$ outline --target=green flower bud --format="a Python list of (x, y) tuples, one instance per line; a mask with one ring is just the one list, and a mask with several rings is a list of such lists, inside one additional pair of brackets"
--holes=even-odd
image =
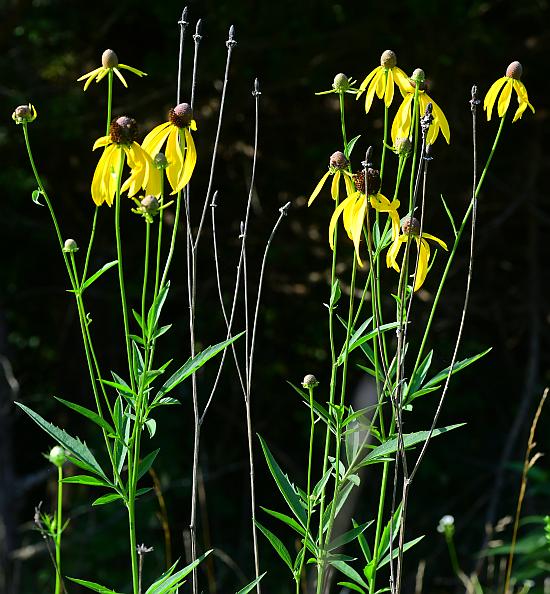
[(318, 387), (319, 383), (315, 376), (311, 374), (307, 374), (304, 378), (302, 382), (302, 386), (305, 388), (313, 388)]
[(57, 467), (61, 467), (64, 463), (66, 461), (67, 455), (66, 451), (62, 447), (58, 446), (54, 446), (47, 457), (49, 461)]
[(415, 69), (411, 77), (411, 80), (416, 83), (421, 85), (424, 83), (425, 79), (425, 74), (423, 70), (419, 68), (418, 68), (416, 69)]
[(161, 170), (166, 169), (168, 165), (168, 161), (164, 153), (159, 152), (154, 158), (153, 161), (156, 168)]
[(16, 124), (26, 124), (31, 122), (35, 120), (37, 116), (37, 113), (33, 105), (29, 103), (28, 105), (21, 105), (16, 108), (12, 114), (12, 118)]
[(140, 201), (141, 208), (144, 212), (154, 217), (159, 211), (160, 205), (156, 197), (152, 195), (147, 195)]
[(67, 253), (72, 253), (77, 252), (79, 248), (75, 240), (73, 239), (66, 239), (64, 243), (63, 251)]
[(405, 156), (410, 154), (412, 150), (412, 144), (409, 138), (405, 137), (406, 138), (397, 138), (395, 144), (394, 148), (396, 153), (401, 156)]
[(338, 73), (334, 78), (333, 85), (332, 85), (335, 90), (339, 92), (343, 92), (347, 91), (350, 87), (350, 82), (347, 76), (342, 73)]

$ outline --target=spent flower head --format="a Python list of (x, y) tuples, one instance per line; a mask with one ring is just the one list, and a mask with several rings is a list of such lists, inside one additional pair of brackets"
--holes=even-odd
[(495, 103), (498, 96), (498, 103), (497, 110), (499, 118), (503, 118), (509, 107), (513, 89), (516, 93), (519, 106), (516, 111), (512, 122), (514, 122), (521, 118), (528, 106), (534, 114), (535, 110), (529, 101), (527, 90), (525, 86), (520, 80), (523, 73), (523, 68), (520, 62), (515, 61), (508, 65), (505, 76), (500, 78), (493, 83), (486, 95), (484, 101), (484, 108), (487, 112), (487, 119), (490, 120)]
[(16, 108), (12, 114), (12, 118), (16, 124), (27, 124), (34, 121), (37, 116), (36, 110), (33, 105), (29, 103), (28, 105), (21, 105)]
[(85, 74), (76, 80), (79, 82), (85, 80), (84, 90), (85, 92), (93, 81), (100, 82), (109, 72), (113, 72), (119, 79), (126, 88), (129, 88), (120, 70), (122, 69), (127, 70), (141, 77), (147, 75), (145, 72), (124, 64), (119, 63), (117, 54), (112, 49), (106, 49), (103, 53), (101, 58), (102, 66), (99, 67)]

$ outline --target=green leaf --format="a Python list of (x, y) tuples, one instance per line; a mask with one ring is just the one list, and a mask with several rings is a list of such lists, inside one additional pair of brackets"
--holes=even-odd
[(322, 491), (328, 482), (332, 474), (332, 468), (329, 468), (324, 475), (315, 486), (311, 494), (311, 499), (315, 502), (320, 496)]
[(328, 546), (328, 551), (331, 551), (337, 549), (346, 544), (352, 541), (363, 533), (374, 521), (371, 521), (358, 526), (357, 526), (334, 539)]
[(39, 199), (42, 194), (42, 192), (40, 189), (36, 189), (32, 192), (31, 196), (34, 203), (40, 206), (44, 206), (43, 204), (39, 202)]
[(101, 268), (97, 271), (83, 283), (81, 287), (81, 291), (83, 291), (93, 284), (95, 281), (107, 271), (113, 267), (117, 265), (118, 261), (116, 260), (110, 262), (106, 264)]
[[(425, 537), (421, 536), (417, 538), (404, 544), (403, 548), (403, 552), (405, 552), (419, 542)], [(390, 556), (389, 554), (383, 558), (378, 564), (378, 568), (382, 567), (390, 562)], [(393, 559), (398, 556), (399, 552), (399, 548), (395, 548), (392, 552), (391, 557)]]
[(284, 474), (272, 455), (269, 449), (261, 436), (258, 436), (270, 471), (279, 489), (285, 500), (296, 517), (305, 528), (307, 521), (307, 514), (294, 487), (290, 482), (287, 476)]
[(95, 473), (107, 481), (107, 478), (101, 467), (85, 443), (76, 438), (72, 437), (63, 430), (46, 421), (39, 415), (26, 406), (16, 401), (15, 404), (30, 416), (40, 427), (62, 446), (70, 452), (78, 459), (85, 463)]
[(65, 400), (58, 397), (54, 397), (59, 401), (69, 408), (88, 418), (101, 427), (108, 433), (114, 433), (115, 431), (111, 425), (108, 422), (93, 411), (89, 409), (76, 404)]
[(331, 290), (331, 294), (329, 306), (330, 308), (334, 308), (335, 306), (338, 302), (341, 296), (341, 292), (339, 280), (337, 279), (336, 279), (333, 284)]
[(138, 346), (135, 342), (132, 342), (132, 350), (133, 368), (136, 380), (140, 379), (143, 373), (145, 366), (142, 354)]
[[(361, 462), (360, 466), (379, 462), (397, 450), (399, 446), (398, 436), (385, 442), (371, 451)], [(426, 440), (430, 434), (430, 430), (426, 430), (409, 434), (403, 435), (403, 443), (405, 448), (410, 447)], [(434, 429), (432, 433), (432, 437), (438, 436), (465, 425), (465, 423), (461, 423), (441, 428)]]
[(361, 136), (362, 135), (357, 135), (348, 142), (344, 152), (346, 159), (349, 159), (350, 156), (356, 143)]
[(395, 511), (392, 519), (388, 522), (383, 531), (380, 541), (378, 551), (379, 549), (379, 556), (385, 553), (389, 549), (390, 545), (390, 535), (391, 537), (392, 543), (395, 539), (398, 532), (397, 528), (400, 524), (402, 505), (400, 503)]
[(112, 484), (104, 481), (92, 476), (82, 475), (75, 475), (67, 477), (62, 480), (63, 483), (78, 484), (82, 484), (92, 486), (112, 487)]
[(359, 573), (349, 565), (343, 561), (339, 560), (334, 560), (329, 563), (338, 570), (356, 583), (368, 589), (368, 586), (365, 582), (361, 577)]
[(137, 480), (141, 479), (148, 471), (154, 462), (154, 461), (160, 450), (161, 449), (156, 449), (143, 458), (140, 462), (138, 467)]
[(143, 329), (143, 324), (142, 317), (136, 310), (132, 309), (132, 313), (139, 326), (142, 331)]
[[(384, 324), (372, 330), (363, 336), (357, 337), (352, 343), (351, 338), (348, 348), (348, 355), (356, 348), (361, 346), (365, 343), (369, 341), (377, 336), (379, 332), (383, 333), (391, 329), (393, 329), (399, 326), (399, 322), (394, 322), (390, 323)], [(344, 361), (345, 355), (345, 345), (343, 350), (338, 359), (337, 364), (342, 365)]]
[[(367, 563), (371, 561), (372, 557), (372, 552), (371, 554), (370, 548), (366, 539), (363, 533), (358, 535), (358, 541)], [(354, 528), (358, 526), (357, 522), (352, 519), (352, 524)]]
[(293, 567), (292, 560), (290, 554), (280, 539), (271, 532), (266, 528), (259, 523), (260, 522), (255, 521), (256, 525), (268, 540), (278, 554), (285, 563), (289, 568), (292, 573), (293, 571)]
[[(305, 529), (295, 520), (291, 517), (281, 513), (262, 507), (260, 508), (270, 515), (280, 520), (292, 528), (298, 533), (305, 538), (306, 533)], [(308, 534), (306, 544), (307, 548), (313, 553), (311, 554), (317, 555), (317, 551), (315, 545), (311, 539)]]
[(252, 591), (255, 587), (266, 574), (268, 572), (264, 572), (264, 573), (242, 589), (237, 592), (236, 594), (247, 594)]
[(149, 437), (152, 439), (154, 436), (156, 432), (156, 423), (155, 419), (151, 418), (149, 418), (145, 423), (145, 425), (149, 433)]
[[(456, 362), (453, 366), (452, 374), (454, 374), (475, 362), (484, 356), (492, 350), (492, 348), (489, 348), (475, 355), (460, 361)], [(441, 371), (427, 382), (423, 387), (428, 388), (440, 383), (446, 378), (449, 372), (450, 366)]]
[(101, 585), (94, 582), (84, 580), (75, 578), (68, 577), (68, 579), (80, 585), (82, 585), (89, 589), (102, 594), (120, 594), (113, 590)]
[(209, 360), (234, 342), (244, 334), (243, 332), (225, 341), (208, 347), (194, 357), (188, 359), (188, 361), (175, 372), (163, 385), (155, 397), (153, 404), (177, 386), (188, 377), (193, 374)]
[(161, 289), (150, 308), (147, 315), (147, 336), (151, 337), (156, 331), (161, 312), (167, 297), (170, 286), (170, 280)]
[(169, 330), (172, 326), (172, 324), (168, 324), (168, 325), (163, 326), (154, 332), (153, 336), (151, 338), (155, 340), (161, 336)]
[(146, 594), (168, 594), (176, 591), (183, 581), (185, 577), (209, 555), (213, 551), (211, 549), (181, 570), (173, 574), (176, 564), (175, 564), (147, 589)]
[(96, 499), (92, 502), (92, 506), (96, 506), (108, 504), (115, 501), (124, 499), (123, 498), (119, 493), (110, 493), (112, 494), (107, 494), (100, 497)]
[(445, 200), (442, 194), (440, 196), (445, 210), (448, 217), (451, 223), (455, 237), (457, 236), (457, 230), (454, 219), (450, 210), (447, 205)]
[(405, 391), (404, 399), (406, 403), (408, 400), (408, 395), (412, 394), (418, 390), (422, 385), (425, 379), (431, 365), (433, 356), (433, 350), (431, 350), (426, 357), (423, 362), (419, 365), (409, 383), (409, 385)]
[[(327, 409), (317, 402), (318, 401), (313, 400), (313, 406), (314, 410), (319, 417), (326, 423), (328, 423), (330, 418)], [(306, 405), (309, 406), (309, 394), (302, 390), (297, 386), (288, 380), (287, 382), (303, 399)]]
[[(347, 482), (345, 486), (339, 492), (336, 498), (336, 508), (335, 512), (334, 517), (337, 517), (348, 497), (350, 493), (354, 486), (354, 482)], [(334, 498), (328, 505), (324, 513), (323, 520), (323, 533), (328, 529), (329, 519), (331, 515), (331, 509), (335, 502)]]

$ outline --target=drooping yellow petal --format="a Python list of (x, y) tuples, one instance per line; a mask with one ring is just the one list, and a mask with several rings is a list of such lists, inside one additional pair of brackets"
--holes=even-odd
[(102, 68), (101, 71), (95, 78), (96, 83), (98, 83), (109, 73), (110, 69), (106, 68)]
[(339, 196), (339, 186), (340, 174), (340, 170), (338, 170), (333, 174), (333, 179), (331, 185), (331, 195), (334, 200), (337, 200)]
[(386, 78), (387, 80), (386, 74), (384, 69), (383, 68), (378, 77), (377, 76), (376, 89), (376, 93), (379, 99), (380, 99), (384, 96), (386, 84)]
[(362, 195), (361, 199), (357, 201), (354, 209), (351, 230), (351, 237), (354, 244), (357, 261), (361, 268), (363, 265), (360, 255), (360, 244), (364, 220), (368, 203), (366, 197)]
[(394, 268), (398, 272), (401, 270), (397, 261), (402, 243), (406, 242), (408, 236), (401, 235), (396, 238), (391, 245), (386, 254), (386, 263), (388, 268)]
[(357, 191), (356, 190), (350, 173), (346, 171), (344, 171), (344, 179), (346, 190), (346, 192), (347, 196), (348, 196), (352, 194)]
[(403, 70), (396, 66), (391, 69), (395, 81), (402, 93), (407, 93), (414, 92), (414, 89), (411, 84), (407, 76)]
[(152, 129), (146, 136), (141, 144), (143, 149), (154, 158), (159, 151), (160, 153), (161, 148), (170, 132), (170, 128), (172, 125), (169, 121), (159, 125)]
[(110, 161), (105, 169), (103, 182), (106, 190), (106, 195), (105, 199), (108, 205), (112, 206), (117, 189), (119, 173), (123, 163), (123, 152), (120, 146), (113, 144), (114, 148)]
[(119, 69), (115, 67), (113, 70), (115, 74), (126, 88), (128, 88), (128, 86), (124, 78)]
[(112, 142), (110, 136), (111, 135), (109, 135), (98, 138), (95, 142), (92, 150), (94, 150), (99, 147), (106, 146)]
[(168, 137), (166, 147), (166, 156), (169, 163), (168, 167), (166, 169), (166, 173), (174, 194), (176, 190), (183, 166), (183, 156), (179, 144), (179, 130), (177, 127), (173, 126)]
[(427, 274), (430, 252), (429, 244), (423, 239), (415, 236), (417, 247), (419, 251), (418, 256), (418, 264), (415, 277), (414, 292), (418, 291), (423, 284)]
[(448, 251), (448, 248), (446, 243), (440, 239), (430, 234), (424, 233), (424, 231), (422, 234), (422, 238), (427, 239), (434, 241), (439, 244), (442, 248)]
[(128, 196), (131, 197), (138, 193), (146, 185), (147, 179), (147, 161), (144, 159), (143, 154), (147, 155), (135, 141), (129, 146), (123, 146), (123, 149), (126, 155), (128, 164), (131, 170), (130, 176), (124, 183), (121, 188), (121, 192), (128, 192)]
[(330, 247), (334, 250), (334, 234), (337, 223), (340, 216), (344, 209), (349, 205), (350, 201), (352, 202), (356, 201), (354, 196), (350, 196), (344, 200), (336, 207), (330, 221), (329, 226), (329, 243)]
[(189, 126), (192, 131), (196, 131), (197, 129), (197, 125), (195, 119), (191, 120), (191, 121)]
[(409, 137), (411, 122), (411, 103), (414, 98), (414, 94), (408, 94), (404, 99), (397, 111), (392, 124), (391, 135), (393, 144), (395, 145), (397, 138), (407, 138)]
[(182, 172), (177, 187), (176, 191), (180, 191), (187, 185), (190, 180), (194, 170), (197, 159), (197, 155), (195, 145), (191, 133), (188, 128), (184, 128), (183, 132), (185, 136), (186, 149)]
[(103, 67), (99, 67), (83, 75), (77, 79), (77, 82), (79, 82), (87, 79), (94, 76), (100, 71), (101, 71)]
[(383, 69), (379, 69), (374, 77), (371, 82), (367, 91), (365, 101), (365, 112), (368, 113), (372, 105), (373, 100), (375, 92), (377, 92), (379, 81), (382, 80), (382, 85), (384, 81), (384, 73)]
[(495, 81), (487, 93), (484, 99), (484, 108), (487, 112), (487, 120), (490, 121), (495, 101), (500, 90), (505, 83), (508, 79), (508, 77), (504, 76)]
[(141, 77), (143, 76), (147, 76), (147, 73), (144, 72), (128, 65), (123, 64), (119, 63), (118, 68), (126, 69), (135, 74)]
[(392, 69), (388, 69), (387, 74), (384, 102), (386, 107), (390, 107), (393, 100), (394, 92), (394, 78)]
[(91, 187), (91, 193), (94, 203), (99, 207), (105, 200), (105, 192), (102, 192), (102, 183), (105, 167), (110, 160), (112, 151), (116, 149), (115, 145), (111, 145), (103, 152), (97, 164), (93, 177)]
[(523, 114), (528, 106), (534, 114), (535, 112), (534, 107), (529, 103), (527, 91), (524, 84), (520, 81), (514, 79), (513, 86), (516, 91), (519, 105), (514, 116), (513, 121), (514, 122), (521, 118)]
[(377, 66), (379, 67), (374, 68), (366, 77), (361, 84), (359, 88), (359, 91), (356, 96), (356, 99), (360, 98), (359, 97), (365, 90), (369, 84), (369, 83), (378, 72), (384, 67), (381, 66)]
[(320, 192), (326, 180), (330, 174), (330, 170), (328, 170), (322, 177), (317, 184), (308, 201), (308, 207), (311, 205)]
[(498, 113), (499, 117), (503, 117), (507, 110), (510, 102), (513, 85), (513, 79), (510, 78), (506, 85), (504, 86), (499, 98), (498, 103)]
[(343, 223), (344, 227), (350, 239), (352, 238), (352, 232), (355, 209), (357, 203), (362, 199), (360, 198), (364, 195), (360, 192), (356, 192), (350, 196), (351, 200), (347, 203), (342, 215)]
[[(432, 99), (426, 95), (427, 98), (432, 104), (434, 118), (437, 122), (438, 126), (440, 129), (448, 144), (450, 144), (450, 130), (448, 122), (443, 112), (436, 102)], [(434, 144), (430, 142), (429, 144)]]

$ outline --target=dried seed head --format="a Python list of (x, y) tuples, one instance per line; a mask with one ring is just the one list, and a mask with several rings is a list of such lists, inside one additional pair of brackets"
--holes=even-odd
[[(377, 194), (380, 189), (381, 185), (380, 174), (379, 170), (371, 168), (367, 168), (367, 185), (366, 189), (369, 195), (373, 195)], [(365, 181), (364, 170), (362, 170), (353, 175), (353, 179), (356, 187), (359, 192), (365, 193)]]
[(156, 197), (152, 195), (147, 195), (140, 201), (141, 208), (144, 212), (154, 217), (159, 211), (160, 205)]
[(342, 73), (338, 73), (334, 78), (333, 87), (336, 91), (343, 92), (347, 91), (350, 87), (350, 82), (347, 76)]
[(170, 110), (169, 115), (169, 120), (171, 123), (179, 128), (183, 128), (189, 126), (193, 118), (193, 111), (191, 107), (188, 103), (182, 103)]
[(66, 460), (66, 452), (62, 447), (58, 446), (54, 446), (47, 457), (49, 461), (53, 464), (58, 467), (62, 466)]
[(415, 236), (420, 234), (420, 222), (414, 217), (409, 217), (405, 218), (402, 222), (401, 226), (402, 230), (405, 235), (411, 235)]
[(523, 67), (519, 61), (512, 61), (507, 68), (506, 72), (506, 76), (513, 79), (520, 80), (523, 72)]
[(343, 152), (339, 151), (335, 151), (331, 156), (329, 161), (330, 167), (337, 169), (343, 169), (347, 166), (349, 162), (346, 158)]
[(382, 67), (388, 68), (392, 68), (396, 66), (397, 62), (397, 58), (395, 53), (391, 50), (385, 50), (382, 54), (380, 59), (380, 63)]
[(112, 121), (110, 128), (110, 137), (113, 142), (119, 144), (130, 144), (136, 140), (137, 134), (137, 123), (135, 119), (125, 116), (120, 116)]
[(16, 108), (12, 114), (12, 118), (17, 124), (30, 123), (36, 119), (37, 115), (35, 108), (30, 104), (26, 105), (21, 105)]
[(70, 238), (70, 239), (65, 240), (64, 244), (63, 251), (67, 253), (73, 253), (79, 250), (76, 240)]
[(315, 376), (311, 374), (307, 374), (304, 378), (302, 382), (302, 386), (305, 388), (313, 388), (317, 387), (319, 383)]
[(397, 138), (395, 142), (395, 150), (399, 156), (405, 156), (409, 155), (412, 149), (412, 144), (409, 138), (405, 137), (406, 138)]
[(103, 68), (111, 69), (117, 67), (119, 63), (117, 55), (114, 51), (110, 49), (106, 49), (103, 53), (101, 59)]
[(153, 161), (156, 168), (161, 170), (165, 169), (168, 165), (168, 161), (164, 153), (160, 152), (154, 157)]

